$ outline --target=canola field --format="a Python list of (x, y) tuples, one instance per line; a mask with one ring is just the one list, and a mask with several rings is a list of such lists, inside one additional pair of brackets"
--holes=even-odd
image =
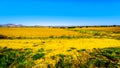
[(0, 35), (5, 35), (6, 36), (15, 38), (16, 37), (22, 37), (25, 38), (23, 37), (28, 38), (32, 37), (31, 38), (40, 37), (44, 37), (57, 36), (55, 37), (64, 36), (76, 36), (81, 35), (79, 33), (75, 32), (62, 29), (58, 28), (36, 28), (38, 27), (34, 28), (29, 28), (31, 27), (25, 28), (27, 27), (19, 28), (20, 27), (16, 28), (12, 27), (14, 28), (0, 28)]
[(0, 68), (97, 68), (119, 68), (120, 66), (120, 30), (119, 32), (120, 27), (97, 27), (81, 28), (75, 27), (77, 28), (52, 28), (26, 27), (1, 27), (0, 30)]

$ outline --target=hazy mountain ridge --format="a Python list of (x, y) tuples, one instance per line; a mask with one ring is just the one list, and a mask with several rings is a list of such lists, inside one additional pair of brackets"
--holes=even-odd
[(66, 26), (68, 25), (64, 26), (47, 26), (35, 25), (31, 26), (19, 24), (14, 24), (8, 23), (10, 24), (0, 24), (0, 27), (69, 27), (67, 28), (72, 27), (70, 28), (74, 27), (72, 28), (77, 27), (111, 27), (120, 26), (120, 25), (89, 25), (79, 26), (81, 25), (75, 26)]
[(0, 27), (21, 27), (25, 25), (19, 24), (0, 24)]

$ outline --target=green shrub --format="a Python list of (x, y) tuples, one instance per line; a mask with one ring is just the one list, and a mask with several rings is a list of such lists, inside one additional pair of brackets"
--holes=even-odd
[(61, 57), (61, 59), (64, 59), (65, 55), (63, 54), (58, 54), (59, 57)]
[(49, 36), (49, 38), (54, 38), (54, 36)]
[(3, 35), (0, 35), (0, 39), (7, 39), (7, 36)]
[(50, 56), (50, 58), (54, 60), (56, 57), (54, 56)]
[(44, 52), (44, 49), (42, 48), (37, 51), (39, 52)]
[(81, 50), (77, 50), (77, 52), (82, 52), (87, 50), (85, 49), (79, 49)]
[(36, 54), (31, 58), (34, 60), (36, 60), (44, 57), (45, 55), (45, 53), (40, 53), (42, 54)]

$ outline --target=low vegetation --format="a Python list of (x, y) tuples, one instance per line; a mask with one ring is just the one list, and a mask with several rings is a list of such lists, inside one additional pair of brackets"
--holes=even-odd
[(119, 26), (105, 27), (90, 27), (86, 26), (87, 27), (57, 27), (51, 28), (53, 27), (47, 28), (49, 27), (44, 28), (40, 27), (2, 27), (0, 29), (0, 68), (120, 68), (120, 28)]
[[(120, 66), (120, 47), (111, 47), (109, 48), (95, 48), (91, 50), (87, 49), (80, 49), (79, 52), (76, 48), (76, 51), (74, 55), (70, 54), (59, 54), (51, 56), (50, 60), (51, 59), (53, 61), (55, 60), (56, 61), (54, 65), (54, 63), (47, 63), (47, 64), (43, 62), (41, 62), (41, 64), (45, 64), (47, 66), (45, 67), (52, 68), (78, 68), (76, 67), (85, 68), (92, 68), (96, 67), (105, 68), (107, 67), (112, 68), (119, 68)], [(35, 67), (38, 65), (34, 62), (40, 60), (44, 59), (42, 60), (45, 60), (47, 57), (46, 58), (45, 53), (37, 53), (37, 52), (33, 54), (33, 53), (32, 49), (15, 49), (4, 47), (6, 48), (0, 48), (0, 68), (12, 68), (14, 67), (19, 68), (23, 67), (21, 68), (28, 68)], [(60, 59), (57, 59), (58, 58)]]

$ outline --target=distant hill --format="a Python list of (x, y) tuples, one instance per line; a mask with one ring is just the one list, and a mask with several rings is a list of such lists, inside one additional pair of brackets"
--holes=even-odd
[(0, 24), (0, 27), (20, 27), (25, 26), (21, 24), (15, 25), (17, 24)]
[(88, 28), (89, 27), (113, 27), (120, 26), (120, 25), (92, 25), (80, 26), (81, 25), (75, 26), (66, 26), (68, 25), (64, 26), (46, 26), (36, 25), (30, 26), (19, 24), (0, 24), (0, 27), (43, 27), (56, 28), (71, 28), (80, 27), (80, 28), (84, 27)]

